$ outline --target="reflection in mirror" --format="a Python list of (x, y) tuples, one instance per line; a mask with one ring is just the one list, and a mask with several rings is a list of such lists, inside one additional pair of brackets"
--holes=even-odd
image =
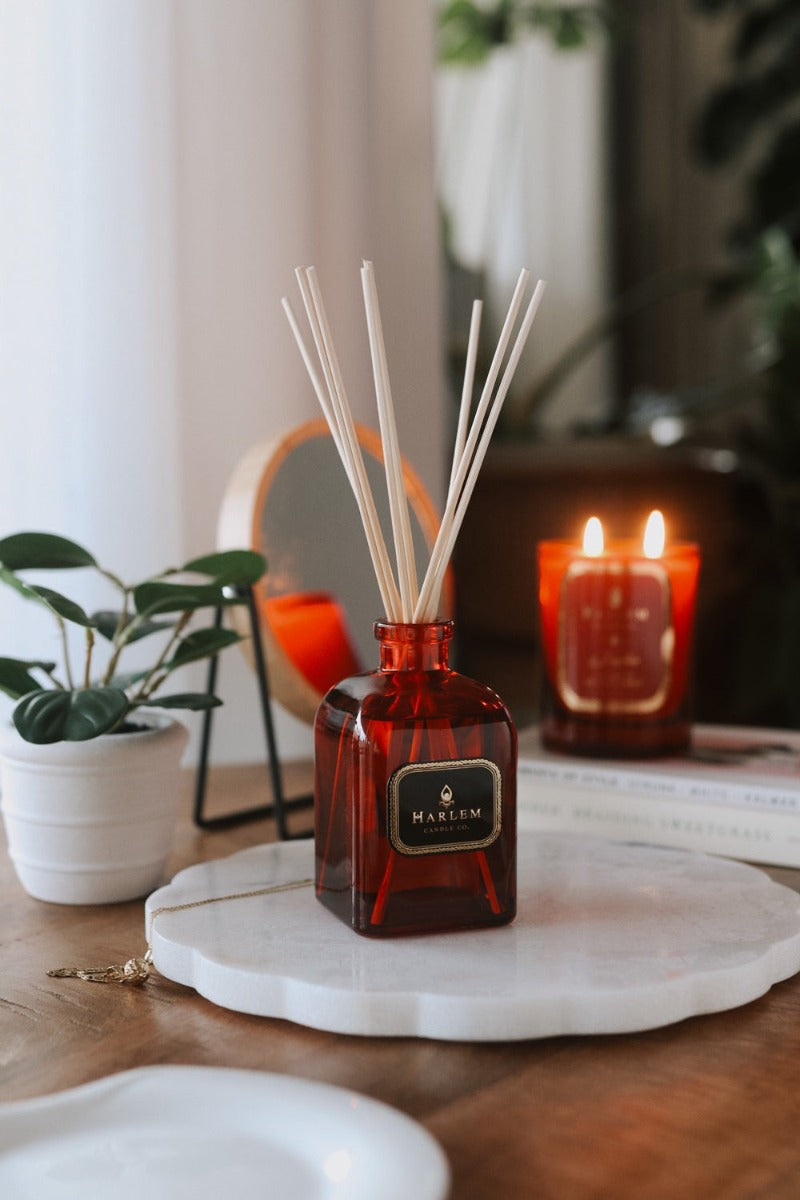
[[(265, 554), (269, 568), (256, 596), (272, 692), (276, 700), (301, 720), (311, 722), (323, 693), (343, 678), (374, 666), (376, 656), (371, 624), (384, 615), (357, 506), (325, 422), (319, 419), (296, 428), (283, 437), (254, 446), (235, 469), (222, 503), (218, 539), (220, 547), (249, 546)], [(438, 526), (438, 516), (422, 484), (407, 463), (403, 463), (404, 479), (411, 510), (412, 533), (418, 573), (423, 578)], [(384, 536), (391, 553), (391, 526), (379, 437), (361, 426), (357, 431)]]

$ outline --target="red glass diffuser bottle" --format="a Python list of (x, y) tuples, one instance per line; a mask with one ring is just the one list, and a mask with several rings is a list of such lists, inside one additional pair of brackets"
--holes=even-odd
[(318, 711), (315, 729), (315, 828), (317, 897), (362, 935), (382, 936), (505, 924), (515, 917), (516, 819), (516, 734), (511, 717), (499, 697), (490, 689), (451, 670), (447, 662), (452, 623), (439, 621), (422, 624), (377, 622), (373, 630), (380, 644), (380, 669), (348, 679), (327, 693)]

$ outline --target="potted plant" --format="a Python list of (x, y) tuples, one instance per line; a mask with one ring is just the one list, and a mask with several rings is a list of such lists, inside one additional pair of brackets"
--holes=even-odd
[[(51, 614), (61, 645), (60, 664), (45, 655), (34, 660), (0, 656), (0, 690), (16, 701), (11, 724), (0, 733), (0, 796), (11, 856), (22, 885), (36, 898), (65, 903), (104, 903), (142, 896), (160, 882), (171, 844), (179, 789), (177, 772), (188, 735), (185, 727), (170, 716), (172, 710), (199, 710), (222, 703), (211, 693), (161, 690), (175, 671), (189, 663), (209, 657), (241, 639), (239, 634), (226, 628), (191, 624), (200, 610), (242, 603), (245, 587), (258, 581), (266, 567), (263, 556), (248, 550), (231, 550), (200, 557), (130, 586), (100, 564), (88, 550), (65, 538), (48, 533), (26, 532), (0, 539), (0, 582)], [(92, 569), (105, 578), (120, 598), (116, 607), (89, 613), (69, 597), (30, 579), (29, 571)], [(129, 647), (150, 638), (155, 648), (147, 666), (124, 671), (122, 659)], [(69, 632), (82, 631), (83, 650), (80, 670), (72, 661)]]

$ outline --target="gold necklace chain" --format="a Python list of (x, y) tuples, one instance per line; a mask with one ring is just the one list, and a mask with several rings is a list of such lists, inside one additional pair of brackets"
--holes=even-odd
[(156, 918), (165, 913), (174, 913), (223, 902), (247, 899), (285, 892), (313, 885), (311, 877), (242, 892), (204, 898), (175, 905), (164, 905), (153, 910), (149, 917), (146, 953), (140, 957), (133, 957), (122, 964), (94, 967), (64, 967), (48, 970), (47, 975), (54, 978), (77, 978), (88, 982), (115, 983), (126, 985), (141, 985), (149, 978), (154, 968), (152, 946), (153, 928)]

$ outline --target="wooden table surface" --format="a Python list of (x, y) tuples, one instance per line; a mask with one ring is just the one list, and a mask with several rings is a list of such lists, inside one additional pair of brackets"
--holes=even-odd
[[(229, 1012), (156, 975), (141, 989), (47, 978), (46, 969), (60, 965), (120, 962), (144, 950), (142, 902), (98, 907), (64, 907), (37, 902), (23, 893), (4, 849), (0, 857), (1, 946), (0, 953), (0, 1099), (8, 1101), (55, 1091), (114, 1072), (146, 1064), (187, 1063), (272, 1071), (345, 1086), (394, 1105), (422, 1123), (441, 1143), (451, 1163), (454, 1200), (489, 1200), (653, 1197), (732, 1200), (800, 1197), (800, 976), (775, 986), (767, 995), (743, 1008), (636, 1035), (562, 1038), (488, 1045), (341, 1036)], [(185, 804), (169, 872), (275, 838), (272, 822), (264, 820), (225, 831), (199, 832), (190, 821), (190, 778), (187, 774)], [(212, 796), (264, 802), (261, 773), (249, 768), (220, 768), (212, 772)], [(776, 879), (800, 890), (800, 872), (774, 871)], [(302, 772), (286, 779), (290, 791), (302, 783)], [(309, 814), (295, 814), (292, 826), (308, 824)]]

